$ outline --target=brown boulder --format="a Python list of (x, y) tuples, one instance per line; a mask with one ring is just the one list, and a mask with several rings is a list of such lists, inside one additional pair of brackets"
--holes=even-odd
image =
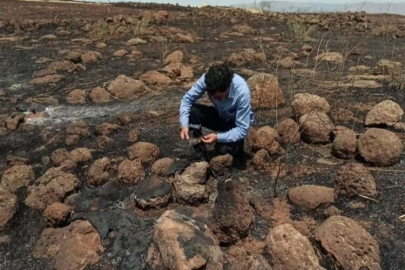
[(181, 175), (176, 174), (174, 182), (174, 186), (176, 198), (177, 201), (193, 204), (197, 204), (207, 199), (208, 197), (208, 193), (206, 187), (207, 177), (207, 173), (210, 165), (206, 162), (196, 162), (187, 167)]
[(147, 89), (145, 85), (142, 81), (136, 80), (132, 78), (128, 77), (124, 75), (119, 75), (108, 87), (107, 89), (113, 97), (114, 96), (117, 100), (122, 101), (127, 101), (132, 100), (146, 93)]
[(129, 130), (128, 137), (128, 142), (133, 143), (135, 143), (139, 141), (139, 132), (136, 130), (131, 130), (130, 132)]
[(244, 193), (242, 184), (239, 181), (230, 179), (226, 181), (218, 183), (218, 195), (216, 199), (213, 211), (214, 216), (219, 228), (222, 232), (220, 241), (224, 243), (231, 243), (247, 236), (255, 218), (252, 210), (250, 207), (248, 198)]
[(0, 186), (0, 231), (2, 231), (13, 217), (17, 210), (18, 206), (17, 197), (6, 189)]
[(270, 156), (267, 150), (263, 149), (261, 149), (255, 153), (252, 160), (253, 164), (259, 167), (261, 167), (270, 162), (271, 160)]
[(396, 72), (402, 68), (403, 66), (401, 62), (390, 61), (386, 59), (383, 59), (376, 63), (378, 64), (376, 65), (380, 72), (380, 73), (385, 74), (392, 74)]
[(253, 136), (252, 141), (252, 146), (253, 150), (258, 150), (263, 149), (267, 151), (270, 155), (275, 155), (279, 152), (280, 148), (280, 146), (278, 142), (277, 143), (278, 135), (278, 134), (276, 130), (268, 126), (263, 126), (265, 127), (260, 128), (255, 132), (251, 135)]
[(94, 62), (100, 59), (101, 57), (101, 53), (94, 51), (89, 51), (81, 55), (81, 57), (82, 61), (86, 63), (87, 62)]
[(71, 207), (59, 202), (55, 202), (46, 208), (44, 212), (44, 218), (48, 225), (53, 227), (56, 226), (64, 225), (67, 221), (71, 214), (73, 210)]
[(301, 136), (305, 142), (310, 143), (326, 143), (330, 142), (330, 135), (334, 128), (334, 125), (326, 114), (322, 112), (314, 112), (309, 114), (306, 114), (300, 117), (299, 121), (301, 132)]
[(32, 166), (26, 165), (16, 165), (6, 170), (3, 174), (1, 180), (1, 186), (6, 189), (12, 192), (16, 192), (20, 187), (26, 186), (30, 186), (33, 182), (35, 179), (35, 174)]
[(96, 103), (106, 103), (112, 101), (112, 99), (110, 93), (105, 90), (105, 89), (101, 87), (97, 87), (92, 90), (89, 95), (92, 101)]
[(122, 57), (128, 54), (128, 51), (123, 49), (121, 50), (116, 51), (113, 55), (115, 57)]
[(71, 104), (84, 104), (86, 103), (86, 99), (87, 95), (86, 91), (78, 89), (75, 89), (68, 94), (66, 98), (67, 102)]
[(151, 85), (163, 85), (165, 86), (170, 84), (174, 81), (167, 76), (157, 71), (148, 71), (140, 76), (140, 79), (141, 81)]
[(148, 42), (140, 38), (134, 38), (127, 41), (127, 46), (133, 46), (141, 44), (145, 44)]
[(157, 220), (155, 227), (152, 234), (152, 242), (148, 251), (147, 261), (151, 264), (154, 269), (182, 270), (201, 269), (214, 270), (219, 269), (223, 269), (223, 255), (221, 249), (218, 244), (218, 241), (206, 223), (201, 218), (197, 218), (188, 210), (179, 209), (177, 210), (169, 210), (163, 213), (161, 217)]
[(160, 178), (156, 176), (152, 176), (139, 183), (136, 188), (135, 195), (135, 200), (138, 205), (143, 209), (152, 208), (160, 208), (166, 206), (172, 198), (172, 188), (171, 184)]
[(343, 63), (345, 59), (342, 54), (335, 52), (326, 52), (320, 54), (315, 57), (315, 60), (321, 62), (319, 61), (324, 61), (329, 62), (335, 64), (341, 64)]
[(19, 126), (20, 124), (24, 122), (24, 117), (22, 115), (18, 114), (17, 115), (13, 115), (5, 120), (5, 127), (10, 130), (16, 130)]
[(320, 270), (325, 269), (319, 265), (319, 260), (308, 238), (299, 232), (290, 224), (283, 224), (275, 227), (271, 230), (266, 239), (267, 248), (269, 253), (273, 259), (273, 267), (276, 269), (301, 270), (305, 269), (310, 270)]
[(53, 75), (48, 75), (43, 77), (37, 78), (35, 78), (29, 81), (30, 84), (39, 85), (49, 84), (58, 82), (66, 77), (63, 77), (65, 76), (55, 74)]
[(271, 74), (263, 73), (259, 73), (254, 75), (248, 79), (248, 83), (250, 87), (251, 91), (251, 103), (253, 109), (264, 108), (274, 108), (280, 105), (285, 103), (284, 95), (280, 88), (277, 77)]
[(124, 159), (126, 160), (122, 161), (118, 167), (118, 179), (129, 184), (134, 185), (138, 184), (141, 181), (145, 178), (145, 172), (140, 161), (138, 160), (132, 160)]
[(33, 254), (34, 258), (43, 258), (50, 259), (53, 263), (56, 270), (64, 270), (73, 269), (82, 270), (89, 266), (98, 262), (101, 256), (103, 249), (100, 237), (98, 233), (88, 221), (79, 220), (72, 222), (69, 226), (61, 228), (48, 228), (44, 230), (34, 249)]
[(66, 173), (59, 168), (51, 168), (43, 175), (35, 181), (34, 185), (33, 185), (28, 188), (27, 195), (25, 202), (26, 205), (32, 208), (39, 209), (44, 209), (48, 206), (56, 202), (60, 202), (64, 200), (67, 196), (74, 192), (78, 188), (79, 182), (76, 176), (70, 173)]
[(69, 135), (76, 135), (86, 137), (90, 135), (90, 133), (89, 126), (87, 122), (83, 120), (79, 120), (68, 125), (68, 126), (66, 129), (66, 133)]
[(109, 135), (113, 132), (119, 129), (121, 127), (117, 124), (106, 122), (102, 122), (104, 123), (99, 124), (96, 129), (96, 133), (99, 135)]
[(210, 167), (211, 169), (215, 174), (216, 175), (222, 175), (227, 174), (230, 172), (233, 162), (233, 158), (231, 155), (227, 154), (228, 155), (220, 155), (215, 157), (211, 159), (210, 163)]
[(161, 158), (163, 159), (159, 159), (152, 164), (151, 170), (152, 174), (162, 177), (165, 177), (167, 173), (169, 168), (174, 161), (173, 159), (169, 158)]
[(65, 149), (57, 149), (52, 153), (51, 158), (52, 162), (56, 165), (60, 165), (63, 161), (67, 160), (70, 156), (69, 157), (69, 152)]
[(350, 163), (341, 167), (338, 171), (336, 176), (335, 185), (335, 190), (337, 195), (349, 196), (347, 197), (362, 195), (370, 197), (375, 197), (377, 194), (377, 187), (376, 182), (374, 178), (368, 170), (363, 165), (356, 163)]
[(295, 60), (291, 57), (287, 57), (285, 58), (284, 58), (278, 61), (277, 62), (278, 65), (285, 69), (290, 69), (294, 68), (295, 64)]
[(319, 112), (323, 112), (327, 115), (330, 111), (330, 106), (328, 102), (325, 98), (319, 96), (306, 93), (302, 93), (294, 95), (292, 105), (294, 111), (298, 118), (299, 117), (300, 117), (304, 115), (304, 114), (308, 114), (319, 111)]
[(76, 163), (84, 163), (89, 161), (93, 158), (91, 152), (88, 148), (77, 148), (73, 150), (72, 150), (69, 155), (69, 159), (75, 162)]
[(335, 199), (334, 189), (322, 186), (310, 185), (305, 185), (297, 187), (290, 189), (288, 195), (290, 200), (296, 205), (302, 208), (307, 209), (314, 209), (320, 206), (333, 203)]
[(279, 137), (278, 140), (282, 145), (288, 145), (298, 143), (300, 139), (300, 133), (299, 128), (297, 124), (293, 119), (287, 118), (282, 121), (275, 126), (275, 130), (277, 131)]
[(390, 131), (382, 129), (372, 128), (366, 131), (363, 135), (361, 135), (358, 141), (358, 149), (360, 154), (365, 160), (371, 164), (379, 166), (389, 166), (397, 162), (401, 155), (403, 150), (403, 146), (401, 141), (396, 134)]
[(134, 159), (138, 159), (144, 165), (151, 165), (155, 162), (159, 155), (159, 149), (156, 145), (146, 142), (138, 142), (127, 148), (128, 149), (128, 153), (129, 159), (133, 160)]
[(380, 252), (378, 243), (374, 240), (372, 236), (356, 222), (354, 220), (347, 217), (339, 216), (333, 216), (329, 218), (316, 229), (315, 234), (316, 241), (319, 241), (322, 247), (338, 264), (343, 269), (348, 270), (365, 268), (372, 270), (381, 270), (380, 261)]
[(401, 122), (404, 112), (399, 104), (390, 100), (386, 100), (381, 102), (374, 106), (372, 110), (368, 112), (365, 121), (365, 126), (377, 125), (381, 125), (394, 126), (397, 122)]
[(333, 132), (335, 138), (334, 139), (333, 143), (332, 152), (336, 157), (345, 159), (349, 159), (354, 157), (356, 153), (357, 146), (357, 142), (356, 133), (352, 130), (342, 126), (336, 126)]
[(82, 58), (81, 60), (81, 53), (74, 51), (70, 51), (65, 58), (65, 59), (74, 63), (78, 63), (81, 62)]
[(165, 58), (164, 63), (166, 65), (168, 65), (172, 63), (182, 63), (184, 58), (184, 53), (178, 50), (170, 54)]
[(109, 158), (105, 157), (95, 161), (90, 168), (88, 174), (87, 179), (87, 183), (90, 185), (98, 186), (103, 184), (107, 182), (110, 178), (111, 176), (109, 171), (111, 163)]

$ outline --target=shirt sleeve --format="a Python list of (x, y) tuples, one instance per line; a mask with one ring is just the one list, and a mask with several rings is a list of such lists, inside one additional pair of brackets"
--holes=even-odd
[(189, 118), (190, 112), (192, 107), (199, 98), (206, 92), (205, 75), (205, 73), (182, 98), (180, 109), (180, 119), (181, 127), (188, 127), (189, 125)]
[(235, 142), (246, 137), (248, 133), (248, 130), (250, 125), (251, 103), (250, 98), (250, 94), (247, 93), (240, 96), (237, 103), (236, 119), (235, 123), (236, 127), (224, 133), (218, 134), (217, 141), (221, 143)]

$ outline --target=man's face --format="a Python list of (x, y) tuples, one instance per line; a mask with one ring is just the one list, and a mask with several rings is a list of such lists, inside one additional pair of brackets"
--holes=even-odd
[(229, 86), (225, 92), (223, 92), (217, 91), (211, 94), (212, 97), (216, 100), (222, 100), (228, 97), (229, 91), (230, 91), (230, 87)]

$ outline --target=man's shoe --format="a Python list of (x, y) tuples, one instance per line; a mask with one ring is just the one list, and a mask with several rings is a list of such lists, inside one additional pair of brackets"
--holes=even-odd
[(246, 170), (247, 166), (246, 167), (246, 162), (247, 160), (245, 155), (239, 155), (234, 157), (233, 168), (234, 168), (238, 170)]

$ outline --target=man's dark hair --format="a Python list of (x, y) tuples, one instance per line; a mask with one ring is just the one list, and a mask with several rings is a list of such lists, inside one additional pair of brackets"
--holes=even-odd
[(205, 81), (207, 88), (208, 93), (222, 92), (222, 93), (226, 91), (230, 85), (232, 81), (233, 75), (234, 74), (232, 70), (225, 64), (220, 64), (222, 65), (217, 65), (210, 67), (205, 75)]

